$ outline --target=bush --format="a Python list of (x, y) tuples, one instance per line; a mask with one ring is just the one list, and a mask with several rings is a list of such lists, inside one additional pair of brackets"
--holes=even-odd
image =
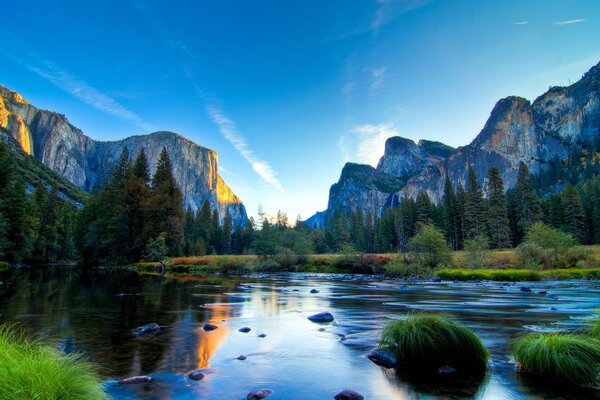
[(416, 315), (410, 315), (407, 320), (390, 322), (383, 330), (380, 343), (380, 347), (392, 353), (397, 358), (399, 366), (418, 372), (436, 373), (442, 367), (448, 366), (456, 369), (460, 372), (484, 372), (487, 366), (488, 353), (481, 341), (472, 331), (457, 322), (438, 316)]
[(410, 241), (409, 245), (414, 253), (415, 257), (418, 262), (431, 267), (435, 267), (441, 264), (449, 264), (452, 260), (452, 255), (451, 250), (445, 238), (443, 233), (432, 225), (422, 225), (418, 232)]
[(154, 239), (149, 239), (145, 251), (144, 256), (145, 260), (150, 261), (159, 261), (166, 256), (168, 252), (168, 248), (166, 244), (166, 234), (162, 232), (159, 236)]
[(384, 266), (386, 264), (390, 261), (389, 257), (372, 254), (360, 254), (354, 258), (353, 263), (351, 269), (352, 272), (358, 274), (380, 274), (385, 271)]
[(490, 242), (487, 236), (483, 235), (479, 235), (474, 238), (466, 240), (464, 244), (464, 248), (466, 255), (467, 266), (474, 269), (481, 268), (485, 267), (488, 263), (488, 257)]
[(512, 349), (516, 360), (522, 369), (527, 372), (550, 381), (557, 381), (580, 385), (593, 385), (598, 384), (598, 375), (600, 371), (600, 341), (586, 336), (581, 336), (562, 333), (531, 333), (518, 340)]
[(578, 244), (575, 238), (570, 234), (552, 228), (538, 221), (530, 227), (526, 234), (524, 242), (519, 247), (517, 253), (517, 258), (521, 265), (527, 268), (540, 268), (544, 269), (562, 267), (574, 267), (578, 261), (589, 258), (589, 254), (585, 254), (584, 250), (574, 250), (573, 248)]
[(297, 264), (298, 258), (292, 250), (288, 248), (281, 248), (275, 258), (276, 261), (281, 268), (288, 270), (292, 267)]
[(37, 341), (26, 341), (22, 334), (16, 334), (5, 326), (0, 328), (0, 398), (4, 399), (21, 400), (37, 399), (52, 400), (66, 399), (75, 400), (83, 400), (108, 399), (102, 388), (101, 381), (90, 364), (82, 360), (80, 356), (72, 354), (66, 355), (56, 349), (43, 345)]

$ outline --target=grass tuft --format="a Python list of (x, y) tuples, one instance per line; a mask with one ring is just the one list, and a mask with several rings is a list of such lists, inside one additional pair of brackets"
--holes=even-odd
[(532, 374), (550, 381), (559, 381), (579, 385), (597, 385), (600, 371), (600, 341), (586, 336), (575, 335), (563, 333), (531, 333), (517, 340), (513, 348), (515, 359), (524, 370)]
[(424, 372), (433, 373), (445, 366), (454, 368), (460, 372), (484, 372), (487, 366), (488, 353), (481, 341), (474, 333), (464, 326), (456, 322), (443, 317), (416, 314), (409, 316), (407, 320), (390, 322), (383, 330), (380, 343), (380, 347), (384, 348), (396, 356), (399, 365), (405, 369), (417, 372)]
[(72, 354), (66, 355), (56, 349), (42, 344), (37, 340), (29, 341), (22, 334), (18, 334), (4, 325), (0, 330), (0, 399), (23, 400), (90, 400), (109, 399), (103, 390), (101, 381), (97, 375), (92, 365), (82, 360), (80, 356)]
[(596, 321), (592, 323), (591, 330), (591, 332), (590, 332), (592, 336), (593, 337), (600, 340), (600, 319), (597, 319)]

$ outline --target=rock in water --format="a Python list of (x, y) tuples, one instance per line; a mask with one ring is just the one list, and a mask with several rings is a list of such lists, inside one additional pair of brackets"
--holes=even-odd
[(526, 286), (522, 286), (520, 289), (521, 292), (525, 292), (528, 293), (532, 291), (530, 287)]
[(377, 349), (369, 353), (367, 357), (374, 363), (380, 366), (387, 368), (392, 368), (397, 365), (397, 361), (396, 357), (389, 352), (385, 350), (381, 349)]
[(153, 379), (152, 378), (148, 376), (136, 376), (128, 378), (118, 381), (119, 384), (137, 384), (149, 382)]
[(315, 289), (311, 289), (310, 292), (311, 294), (315, 294), (320, 292), (319, 290)]
[(149, 323), (149, 324), (135, 328), (133, 332), (137, 335), (156, 333), (160, 331), (160, 327), (158, 324), (154, 323)]
[(258, 337), (261, 338), (265, 338), (267, 335), (263, 333), (261, 334), (259, 334)]
[(243, 355), (238, 356), (236, 359), (238, 360), (242, 360), (242, 361), (247, 359), (247, 356)]
[(334, 397), (335, 400), (364, 400), (364, 396), (352, 390), (346, 389), (337, 393)]
[(332, 314), (328, 312), (322, 312), (308, 317), (309, 320), (313, 322), (320, 323), (324, 323), (331, 322), (335, 319), (334, 318)]
[(207, 331), (212, 331), (218, 328), (218, 326), (208, 323), (206, 323), (203, 327), (204, 330)]
[(264, 399), (270, 396), (273, 392), (272, 390), (268, 389), (263, 389), (261, 390), (255, 391), (248, 393), (247, 398), (247, 400), (259, 400)]
[(238, 330), (238, 331), (243, 333), (247, 333), (251, 331), (251, 328), (247, 327), (243, 327)]
[(189, 378), (195, 381), (198, 381), (204, 378), (205, 376), (206, 375), (199, 370), (200, 369), (196, 369), (189, 372), (188, 375)]

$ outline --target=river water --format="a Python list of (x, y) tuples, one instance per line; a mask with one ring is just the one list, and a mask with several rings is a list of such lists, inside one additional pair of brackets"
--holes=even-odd
[[(218, 276), (157, 278), (124, 271), (83, 272), (78, 269), (52, 268), (7, 271), (0, 274), (8, 290), (0, 295), (0, 322), (16, 324), (32, 335), (40, 336), (70, 352), (79, 352), (98, 365), (109, 393), (114, 399), (245, 399), (248, 392), (264, 388), (275, 391), (269, 399), (332, 399), (334, 394), (346, 388), (360, 392), (367, 399), (587, 399), (600, 398), (600, 392), (548, 385), (517, 373), (510, 352), (510, 344), (518, 335), (534, 330), (581, 329), (598, 313), (600, 304), (600, 281), (537, 282), (528, 284), (428, 282), (410, 282), (371, 277), (297, 274), (252, 276), (243, 278)], [(465, 324), (481, 337), (491, 354), (490, 369), (484, 377), (466, 382), (440, 377), (417, 380), (405, 378), (372, 363), (366, 356), (376, 346), (381, 328), (391, 319), (400, 319), (414, 311), (443, 313)], [(157, 335), (134, 336), (132, 329), (151, 322), (159, 323), (161, 330)], [(336, 320), (329, 324), (316, 324), (307, 320), (308, 315), (329, 310)], [(137, 375), (151, 375), (153, 381), (138, 385), (118, 385), (116, 380)], [(206, 375), (201, 381), (191, 381), (184, 373), (200, 367)], [(207, 321), (217, 325), (217, 330), (205, 332), (202, 328)], [(238, 332), (240, 327), (251, 327), (250, 333)], [(531, 287), (531, 292), (520, 291), (524, 285)], [(309, 293), (314, 287), (319, 293)]]

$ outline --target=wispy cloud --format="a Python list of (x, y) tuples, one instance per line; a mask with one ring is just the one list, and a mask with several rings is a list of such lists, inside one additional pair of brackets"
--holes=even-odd
[(253, 169), (266, 183), (280, 191), (284, 191), (283, 187), (277, 178), (277, 174), (269, 164), (265, 161), (256, 156), (249, 146), (246, 139), (240, 134), (234, 121), (228, 117), (222, 109), (215, 102), (211, 102), (207, 105), (206, 110), (213, 122), (217, 125), (220, 132), (226, 140), (230, 142), (239, 153), (249, 162)]
[(384, 87), (384, 81), (387, 68), (385, 66), (380, 68), (374, 68), (368, 69), (370, 76), (369, 91), (368, 89), (369, 96), (375, 96), (381, 93)]
[(527, 21), (517, 21), (512, 23), (514, 25), (527, 25), (531, 22)]
[(422, 7), (433, 1), (431, 0), (377, 0), (377, 7), (370, 25), (371, 31), (376, 34), (380, 28), (385, 24), (395, 18), (406, 13)]
[(132, 4), (151, 26), (152, 29), (157, 32), (159, 37), (163, 43), (163, 44), (180, 52), (191, 58), (195, 58), (194, 54), (182, 40), (173, 39), (165, 27), (166, 25), (156, 14), (149, 3), (143, 0), (130, 0)]
[(585, 19), (570, 19), (572, 20), (557, 21), (552, 23), (552, 25), (560, 26), (576, 24), (581, 23), (585, 21)]
[(391, 4), (391, 0), (377, 0), (378, 5), (373, 19), (371, 23), (371, 28), (374, 32), (378, 31), (381, 26), (385, 20), (390, 8)]
[(4, 43), (9, 43), (2, 50), (5, 55), (14, 62), (21, 65), (30, 71), (36, 74), (88, 105), (111, 116), (124, 120), (137, 126), (145, 131), (151, 131), (155, 130), (154, 126), (144, 121), (141, 117), (106, 94), (98, 90), (84, 80), (75, 76), (51, 61), (46, 59), (41, 55), (29, 49), (26, 43), (18, 38), (4, 32), (0, 32), (0, 37)]
[(355, 161), (376, 166), (379, 159), (383, 154), (385, 146), (385, 141), (390, 137), (399, 135), (399, 132), (395, 129), (391, 123), (376, 124), (378, 125), (368, 124), (358, 125), (353, 127), (348, 134), (341, 135), (338, 139), (337, 145), (343, 156), (346, 161)]

